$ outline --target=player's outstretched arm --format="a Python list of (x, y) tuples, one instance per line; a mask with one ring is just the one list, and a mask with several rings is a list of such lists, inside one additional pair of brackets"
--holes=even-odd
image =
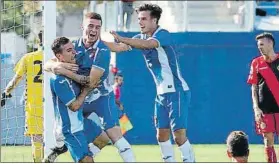
[(123, 37), (119, 35), (114, 31), (110, 31), (110, 32), (117, 41), (131, 46), (139, 49), (146, 49), (157, 48), (159, 47), (159, 43), (155, 39), (143, 40), (145, 39), (131, 38)]
[(122, 43), (111, 42), (103, 41), (106, 46), (111, 50), (109, 51), (116, 52), (120, 52), (127, 51), (131, 50), (131, 47), (129, 45)]
[(85, 99), (85, 98), (87, 95), (87, 94), (93, 89), (89, 87), (85, 87), (80, 94), (75, 101), (74, 101), (69, 105), (69, 109), (73, 111), (74, 112), (78, 111), (82, 105)]
[(2, 93), (1, 98), (1, 107), (5, 105), (7, 98), (11, 98), (12, 97), (11, 93), (14, 88), (15, 88), (22, 79), (22, 76), (21, 76), (17, 74), (13, 77), (13, 78), (8, 84), (4, 92)]

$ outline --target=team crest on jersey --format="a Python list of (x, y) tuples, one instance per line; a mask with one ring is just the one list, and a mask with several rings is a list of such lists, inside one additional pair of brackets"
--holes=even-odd
[(90, 58), (94, 58), (94, 57), (96, 53), (96, 49), (91, 49), (90, 52)]
[(263, 129), (267, 128), (266, 127), (266, 124), (263, 122), (260, 123), (260, 128)]
[(95, 48), (97, 49), (91, 49), (89, 53), (90, 53), (90, 58), (94, 58), (97, 53), (99, 52), (99, 48)]

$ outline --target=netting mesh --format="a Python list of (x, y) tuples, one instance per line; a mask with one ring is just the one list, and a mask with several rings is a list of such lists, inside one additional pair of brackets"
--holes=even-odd
[[(1, 7), (1, 93), (3, 93), (6, 87), (15, 74), (13, 70), (16, 64), (24, 54), (36, 51), (38, 48), (39, 43), (37, 35), (42, 28), (42, 16), (41, 5), (39, 1), (2, 1), (1, 2), (2, 9)], [(1, 162), (14, 162), (18, 161), (28, 162), (32, 162), (32, 157), (29, 137), (24, 136), (25, 126), (25, 78), (21, 80), (21, 81), (11, 93), (13, 97), (7, 100), (5, 106), (1, 107)]]

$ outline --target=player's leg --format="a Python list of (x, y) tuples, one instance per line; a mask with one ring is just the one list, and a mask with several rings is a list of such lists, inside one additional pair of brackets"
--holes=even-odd
[(167, 109), (164, 106), (164, 104), (168, 102), (166, 102), (164, 97), (160, 96), (157, 95), (155, 101), (155, 109), (154, 118), (155, 126), (157, 130), (157, 140), (160, 147), (161, 151), (162, 158), (164, 162), (176, 162), (174, 156), (174, 152), (172, 144), (170, 140), (170, 124), (168, 114), (169, 113)]
[(31, 139), (32, 149), (32, 153), (34, 162), (42, 162), (43, 156), (43, 138), (42, 134), (31, 134)]
[(267, 163), (268, 162), (277, 162), (277, 159), (276, 154), (274, 148), (274, 132), (276, 132), (276, 128), (275, 130), (276, 124), (275, 115), (273, 114), (264, 114), (261, 122), (259, 128), (261, 128), (262, 133), (264, 141), (265, 149), (265, 154)]
[[(34, 162), (42, 162), (43, 158), (44, 151), (43, 148), (43, 124), (42, 113), (35, 113), (36, 110), (31, 110), (28, 108), (26, 108), (26, 115), (25, 124), (26, 128), (25, 131), (25, 135), (30, 136), (31, 138), (32, 155), (33, 157)], [(42, 109), (37, 109), (40, 110)]]
[(270, 163), (276, 163), (277, 161), (276, 154), (274, 148), (274, 135), (271, 131), (270, 133), (263, 133), (264, 143), (265, 147), (265, 151), (266, 161)]
[(61, 134), (55, 133), (54, 135), (55, 137), (56, 145), (53, 149), (52, 147), (50, 154), (46, 157), (44, 158), (43, 162), (47, 163), (51, 163), (55, 162), (56, 158), (60, 155), (67, 152), (68, 150), (68, 149), (64, 142), (64, 136)]
[(262, 118), (262, 122), (257, 123), (256, 126), (256, 131), (263, 136), (264, 143), (265, 149), (265, 153), (266, 161), (269, 162), (277, 162), (276, 154), (274, 148), (274, 132), (276, 132), (275, 125), (275, 118), (274, 114), (264, 114)]
[(87, 139), (87, 141), (89, 145), (89, 149), (93, 155), (94, 158), (101, 150), (104, 147), (109, 143), (109, 138), (99, 125), (96, 124), (96, 122), (86, 118), (84, 120), (84, 132)]
[(175, 93), (171, 93), (170, 97), (169, 98), (169, 102), (172, 104), (168, 106), (168, 107), (170, 111), (170, 115), (169, 116), (170, 120), (171, 128), (173, 132), (174, 139), (179, 148), (183, 162), (195, 162), (195, 159), (193, 150), (188, 138), (187, 137), (186, 133), (188, 117), (188, 112), (191, 94), (190, 95), (190, 91), (179, 91)]
[(131, 148), (131, 146), (128, 142), (123, 136), (121, 132), (121, 130), (119, 126), (118, 114), (118, 110), (116, 104), (115, 105), (115, 100), (113, 92), (112, 92), (107, 96), (101, 96), (97, 101), (96, 113), (99, 117), (103, 118), (103, 125), (106, 133), (113, 143), (116, 148), (117, 148), (124, 162), (135, 162), (135, 158)]
[(76, 162), (89, 162), (87, 163), (93, 162), (92, 153), (89, 152), (87, 139), (83, 131), (80, 131), (73, 134), (70, 133), (64, 134), (65, 139), (64, 140), (65, 144), (67, 147), (75, 163)]

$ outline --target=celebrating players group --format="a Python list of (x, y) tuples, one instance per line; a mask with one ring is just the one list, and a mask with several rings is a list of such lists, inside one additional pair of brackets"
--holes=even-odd
[[(51, 46), (55, 58), (46, 62), (43, 69), (42, 66), (42, 50), (24, 55), (15, 68), (16, 75), (8, 85), (1, 98), (1, 106), (5, 105), (6, 99), (12, 97), (11, 91), (26, 73), (27, 78), (26, 121), (26, 134), (31, 136), (33, 157), (34, 161), (54, 162), (57, 156), (69, 150), (74, 162), (92, 162), (96, 154), (111, 141), (118, 151), (124, 162), (136, 162), (132, 147), (123, 136), (119, 126), (118, 111), (112, 86), (109, 81), (109, 71), (111, 52), (129, 51), (135, 48), (141, 50), (149, 70), (153, 76), (157, 92), (155, 103), (155, 112), (154, 119), (157, 132), (157, 139), (164, 162), (175, 162), (174, 151), (170, 139), (171, 134), (181, 153), (182, 162), (195, 162), (195, 156), (189, 140), (186, 135), (188, 111), (191, 95), (190, 89), (183, 78), (178, 64), (176, 50), (170, 33), (158, 25), (163, 10), (156, 4), (143, 4), (137, 8), (138, 20), (141, 32), (132, 38), (122, 37), (114, 31), (110, 32), (116, 42), (109, 42), (101, 39), (102, 18), (98, 13), (90, 12), (84, 15), (82, 26), (82, 36), (76, 40), (71, 40), (66, 37), (59, 37), (55, 39)], [(266, 160), (270, 162), (277, 162), (274, 146), (274, 132), (279, 133), (279, 57), (274, 51), (275, 40), (271, 33), (262, 33), (255, 38), (261, 55), (252, 61), (248, 82), (252, 87), (252, 100), (255, 117), (257, 132), (263, 136), (265, 142)], [(55, 117), (55, 129), (56, 146), (48, 156), (43, 159), (43, 141), (42, 78), (42, 69), (51, 73), (50, 84), (53, 101)], [(228, 147), (227, 152), (232, 161), (239, 162), (248, 162), (249, 148), (247, 135), (241, 131), (234, 131), (228, 136), (227, 143)], [(102, 127), (90, 118), (91, 114), (97, 114), (102, 120)], [(40, 33), (40, 40), (43, 33)]]

